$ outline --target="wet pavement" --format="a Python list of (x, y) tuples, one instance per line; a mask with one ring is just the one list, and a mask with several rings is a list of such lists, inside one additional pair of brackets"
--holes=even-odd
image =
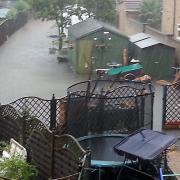
[[(58, 63), (55, 55), (49, 54), (49, 50), (52, 46), (52, 39), (48, 36), (56, 34), (55, 27), (53, 22), (43, 22), (39, 20), (30, 20), (27, 24), (10, 37), (0, 48), (0, 103), (5, 104), (11, 102), (21, 97), (28, 96), (36, 96), (41, 98), (50, 99), (54, 93), (57, 99), (65, 96), (67, 87), (75, 83), (80, 81), (87, 80), (87, 77), (78, 75), (72, 72), (67, 63)], [(162, 112), (162, 88), (156, 84), (156, 90), (154, 108), (154, 130), (161, 130)], [(180, 137), (180, 131), (179, 130), (175, 131), (167, 131)]]
[[(180, 149), (178, 150), (173, 150), (169, 152), (167, 158), (168, 156), (168, 162), (170, 167), (173, 172), (173, 173), (180, 174)], [(180, 176), (177, 176), (177, 179), (180, 180)]]

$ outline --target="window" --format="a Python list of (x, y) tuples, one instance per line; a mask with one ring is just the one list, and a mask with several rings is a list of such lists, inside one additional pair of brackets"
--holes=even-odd
[(177, 27), (177, 39), (180, 40), (180, 24), (178, 24)]

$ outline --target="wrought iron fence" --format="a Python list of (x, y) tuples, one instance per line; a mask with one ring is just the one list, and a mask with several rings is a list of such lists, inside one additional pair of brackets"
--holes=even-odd
[[(69, 133), (77, 137), (83, 136), (89, 133), (115, 132), (124, 133), (129, 133), (141, 127), (152, 128), (153, 108), (153, 101), (154, 93), (150, 84), (137, 83), (130, 81), (101, 81), (87, 81), (76, 84), (68, 88), (68, 96), (60, 99), (57, 99), (53, 96), (51, 100), (42, 99), (37, 97), (23, 97), (9, 104), (10, 106), (14, 108), (24, 121), (28, 122), (27, 119), (34, 119), (35, 122), (37, 118), (51, 130), (55, 129), (57, 134)], [(24, 137), (28, 133), (21, 135)]]
[(40, 120), (48, 127), (52, 130), (53, 129), (55, 129), (57, 125), (61, 125), (65, 115), (65, 109), (66, 97), (59, 99), (55, 99), (54, 94), (51, 100), (42, 99), (37, 97), (24, 97), (17, 100), (9, 104), (17, 110), (19, 114), (28, 116), (32, 118), (36, 118)]
[(175, 89), (172, 85), (165, 85), (167, 86), (163, 86), (163, 112), (162, 127), (165, 128), (180, 128), (180, 91), (179, 89)]
[(75, 85), (68, 88), (67, 112), (66, 121), (67, 132), (71, 134), (76, 137), (80, 137), (88, 135), (90, 133), (96, 134), (97, 133), (129, 133), (141, 127), (152, 128), (153, 116), (153, 100), (154, 94), (152, 91), (152, 86), (147, 84), (137, 83), (126, 81), (121, 82), (105, 81), (86, 81)]
[(12, 106), (22, 115), (27, 114), (32, 117), (38, 118), (40, 120), (47, 126), (50, 126), (50, 112), (51, 100), (47, 100), (36, 97), (23, 97), (9, 104)]

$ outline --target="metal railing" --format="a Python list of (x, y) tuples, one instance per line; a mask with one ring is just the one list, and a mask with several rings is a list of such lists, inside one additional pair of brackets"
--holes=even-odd
[(170, 128), (180, 128), (180, 90), (173, 87), (173, 85), (166, 85), (164, 86), (163, 87), (163, 110), (162, 123), (162, 127), (167, 129)]

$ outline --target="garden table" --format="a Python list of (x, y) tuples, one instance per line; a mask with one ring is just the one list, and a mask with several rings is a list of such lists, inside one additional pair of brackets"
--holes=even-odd
[(120, 141), (126, 136), (122, 134), (101, 134), (99, 135), (91, 135), (79, 138), (78, 139), (79, 142), (84, 149), (89, 149), (91, 152), (91, 167), (98, 170), (98, 179), (100, 180), (101, 178), (101, 171), (106, 168), (111, 169), (118, 168), (122, 166), (123, 165), (124, 157), (125, 156), (120, 156), (115, 153), (113, 148), (115, 144), (116, 144)]

